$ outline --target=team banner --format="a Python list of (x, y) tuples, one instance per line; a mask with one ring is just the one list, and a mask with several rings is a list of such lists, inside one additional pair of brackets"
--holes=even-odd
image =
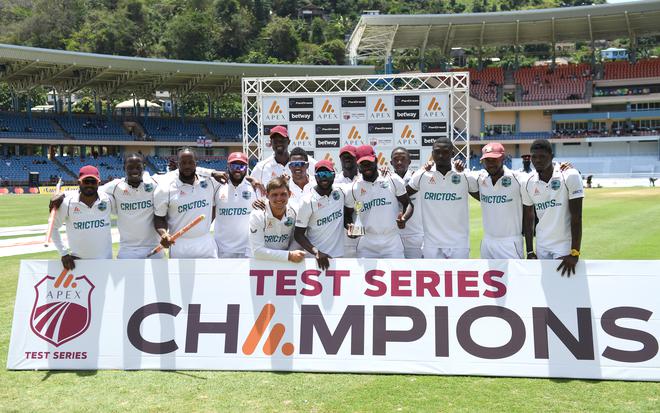
[[(350, 144), (356, 146), (368, 144), (374, 146), (379, 156), (379, 166), (387, 166), (390, 153), (394, 147), (401, 146), (418, 150), (417, 159), (413, 159), (413, 166), (418, 167), (430, 158), (432, 142), (439, 137), (449, 137), (450, 111), (449, 91), (392, 91), (373, 94), (339, 95), (330, 93), (326, 96), (306, 95), (302, 93), (277, 95), (277, 97), (263, 97), (261, 102), (262, 112), (263, 135), (267, 136), (274, 125), (287, 125), (292, 147), (302, 147), (318, 160), (328, 159), (338, 164), (339, 147)], [(266, 156), (270, 153), (270, 149), (266, 148)]]
[(556, 271), (557, 261), (479, 260), (333, 260), (332, 268), (321, 273), (312, 259), (297, 265), (251, 260), (100, 260), (78, 261), (75, 271), (62, 271), (59, 261), (22, 261), (20, 271), (7, 367), (11, 369), (189, 369), (396, 373), (547, 377), (660, 381), (660, 359), (658, 355), (659, 319), (660, 261), (580, 261), (577, 275), (562, 278)]

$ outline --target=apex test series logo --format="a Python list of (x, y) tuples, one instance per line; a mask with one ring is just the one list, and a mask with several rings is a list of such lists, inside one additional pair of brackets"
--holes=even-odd
[(330, 120), (334, 121), (339, 120), (339, 114), (334, 107), (339, 105), (339, 101), (337, 98), (333, 105), (333, 103), (330, 98), (325, 98), (321, 107), (317, 112), (315, 117), (317, 121), (330, 121)]
[[(272, 304), (265, 304), (252, 327), (242, 347), (243, 354), (252, 355), (262, 338), (275, 313), (275, 306)], [(263, 352), (267, 355), (273, 355), (277, 349), (283, 337), (286, 329), (283, 323), (276, 323), (273, 326), (263, 346)], [(281, 350), (284, 355), (291, 356), (294, 351), (294, 343), (287, 342), (282, 345)]]
[(56, 278), (47, 275), (34, 286), (36, 295), (30, 319), (30, 327), (37, 336), (57, 347), (83, 334), (89, 328), (91, 317), (91, 294), (95, 287), (86, 276), (75, 277), (65, 270)]
[(444, 95), (439, 96), (431, 96), (430, 100), (428, 96), (423, 96), (422, 101), (423, 110), (422, 117), (425, 119), (446, 119), (447, 117), (446, 109), (447, 109), (449, 103), (448, 96)]
[(286, 121), (285, 111), (287, 110), (286, 106), (283, 106), (277, 99), (273, 99), (269, 106), (268, 103), (264, 102), (264, 108), (267, 108), (264, 114), (264, 119), (269, 122), (279, 122)]
[(416, 139), (416, 135), (414, 134), (411, 126), (407, 124), (406, 124), (404, 128), (399, 137), (399, 141), (398, 142), (399, 144), (408, 145), (416, 144), (417, 143)]
[(392, 119), (392, 114), (390, 108), (391, 104), (391, 100), (386, 100), (382, 97), (378, 97), (373, 107), (370, 107), (369, 120), (387, 120)]
[(358, 131), (356, 126), (352, 126), (347, 136), (347, 143), (353, 145), (361, 145), (362, 143), (362, 137)]
[(299, 126), (294, 136), (293, 142), (292, 142), (294, 146), (301, 147), (312, 147), (313, 145), (310, 135), (304, 126)]

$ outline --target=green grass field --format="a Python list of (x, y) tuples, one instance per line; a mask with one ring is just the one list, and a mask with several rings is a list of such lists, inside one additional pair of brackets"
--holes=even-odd
[[(660, 383), (543, 379), (528, 379), (439, 376), (227, 372), (165, 372), (149, 371), (13, 372), (2, 370), (0, 374), (0, 411), (178, 411), (424, 411), (500, 411), (504, 412), (543, 411), (563, 412), (568, 411), (658, 411), (660, 407)], [(584, 204), (583, 257), (589, 259), (660, 259), (660, 191), (652, 188), (590, 189)], [(0, 290), (0, 365), (5, 368), (20, 259), (57, 258), (57, 253), (50, 252), (4, 258), (0, 258), (0, 281), (5, 287)], [(0, 196), (0, 226), (44, 224), (46, 220), (48, 196)], [(477, 202), (471, 202), (472, 256), (478, 256), (481, 222)]]

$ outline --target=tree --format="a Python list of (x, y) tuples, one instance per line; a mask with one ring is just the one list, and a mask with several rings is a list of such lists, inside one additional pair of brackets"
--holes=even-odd
[(277, 15), (281, 17), (294, 17), (297, 15), (298, 7), (298, 0), (272, 0), (271, 7), (272, 11)]
[(256, 20), (250, 11), (243, 7), (241, 7), (227, 17), (227, 21), (218, 28), (218, 35), (215, 44), (215, 54), (220, 57), (235, 59), (248, 51), (251, 42), (257, 32)]
[(312, 20), (310, 31), (309, 42), (319, 45), (325, 41), (325, 37), (324, 33), (327, 23), (321, 18), (317, 17)]
[(300, 55), (298, 59), (297, 63), (311, 65), (323, 65), (334, 64), (334, 59), (319, 46), (311, 43), (303, 43), (300, 49)]
[(65, 40), (75, 31), (79, 28), (83, 21), (86, 10), (86, 8), (83, 0), (37, 0), (33, 5), (32, 14), (28, 17), (17, 24), (13, 37), (12, 42), (25, 45), (38, 47), (58, 49), (64, 49), (65, 45)]
[(88, 52), (117, 55), (135, 55), (134, 40), (137, 34), (138, 30), (137, 26), (122, 13), (113, 13), (103, 10), (99, 10), (91, 13), (80, 30), (73, 34), (71, 38), (67, 42), (67, 49)]
[(190, 60), (209, 60), (211, 57), (211, 37), (209, 34), (213, 32), (211, 21), (207, 14), (196, 10), (189, 10), (175, 16), (168, 24), (163, 35), (162, 44), (164, 47), (167, 58)]
[(333, 64), (343, 65), (345, 61), (345, 56), (346, 54), (344, 42), (338, 39), (334, 39), (327, 42), (322, 45), (321, 48), (325, 53), (332, 57)]
[(263, 52), (268, 56), (273, 56), (279, 60), (291, 62), (297, 58), (299, 51), (299, 38), (297, 37), (293, 23), (289, 18), (274, 17), (272, 21), (266, 26), (262, 32), (263, 46)]

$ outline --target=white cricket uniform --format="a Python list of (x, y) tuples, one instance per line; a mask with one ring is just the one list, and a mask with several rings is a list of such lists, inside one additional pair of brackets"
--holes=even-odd
[(345, 196), (345, 207), (354, 208), (356, 201), (362, 202), (362, 209), (358, 213), (366, 234), (358, 239), (357, 250), (357, 257), (364, 258), (404, 258), (403, 246), (396, 222), (399, 211), (399, 203), (397, 197), (406, 194), (404, 182), (398, 175), (391, 175), (384, 177), (380, 174), (373, 183), (366, 181), (361, 177), (350, 186)]
[(253, 210), (250, 215), (249, 220), (249, 238), (251, 250), (250, 256), (259, 259), (280, 261), (284, 262), (288, 261), (289, 248), (293, 235), (296, 218), (296, 212), (288, 206), (282, 219), (278, 219), (273, 216), (268, 200), (264, 210)]
[[(419, 203), (417, 201), (418, 195), (416, 194), (410, 197), (411, 202), (415, 208), (413, 215), (406, 223), (406, 227), (400, 230), (401, 239), (404, 247), (404, 254), (405, 258), (411, 258), (418, 259), (423, 257), (422, 251), (424, 230), (423, 232), (422, 212), (421, 208), (417, 208)], [(414, 173), (413, 171), (409, 169), (402, 179), (407, 186)], [(400, 212), (404, 212), (402, 208)]]
[[(269, 181), (274, 178), (286, 174), (290, 176), (291, 174), (288, 163), (285, 165), (280, 164), (275, 160), (274, 155), (271, 155), (256, 164), (250, 174), (250, 176), (256, 179), (266, 187)], [(308, 171), (314, 171), (314, 167), (316, 162), (312, 157), (308, 157)]]
[(320, 251), (334, 258), (342, 257), (344, 252), (344, 194), (341, 189), (333, 187), (333, 189), (329, 196), (324, 195), (322, 196), (315, 190), (305, 196), (297, 212), (296, 227), (305, 228), (307, 237), (312, 244)]
[(196, 177), (193, 185), (182, 183), (176, 171), (176, 178), (165, 184), (161, 184), (157, 187), (154, 199), (155, 215), (167, 218), (169, 234), (174, 234), (200, 215), (205, 215), (205, 219), (192, 228), (175, 241), (175, 244), (170, 247), (170, 258), (217, 258), (217, 248), (214, 240), (210, 232), (215, 195), (219, 185), (214, 179)]
[(245, 258), (248, 256), (249, 244), (248, 236), (249, 218), (250, 214), (253, 209), (252, 204), (257, 198), (255, 191), (249, 182), (244, 179), (238, 186), (234, 186), (229, 180), (227, 184), (222, 185), (216, 193), (215, 203), (216, 205), (216, 215), (214, 227), (214, 234), (219, 258)]
[[(98, 198), (91, 207), (80, 201), (79, 192), (73, 192), (66, 194), (62, 203), (56, 212), (53, 225), (52, 240), (61, 256), (69, 254), (82, 259), (112, 259), (111, 214), (115, 207), (112, 199), (102, 191), (98, 191)], [(59, 230), (62, 224), (66, 224), (67, 241), (68, 245), (64, 245)]]
[(291, 180), (289, 182), (289, 189), (291, 194), (287, 205), (297, 211), (302, 203), (304, 197), (314, 192), (314, 187), (316, 183), (313, 177), (310, 177), (308, 183), (302, 188), (301, 188)]
[[(154, 227), (154, 195), (157, 185), (147, 173), (138, 187), (134, 187), (126, 182), (126, 178), (116, 179), (103, 185), (99, 188), (112, 198), (116, 207), (117, 225), (120, 236), (118, 259), (145, 259), (150, 251), (159, 244), (160, 238)], [(150, 258), (161, 258), (165, 255), (162, 251)]]
[(522, 218), (522, 191), (526, 176), (522, 173), (510, 169), (504, 166), (504, 175), (493, 185), (492, 180), (487, 171), (483, 170), (477, 173), (477, 177), (484, 234), (481, 244), (481, 259), (523, 259)]
[(477, 192), (476, 178), (468, 173), (451, 170), (445, 175), (437, 171), (435, 164), (431, 170), (420, 169), (413, 176), (409, 183), (410, 187), (419, 192), (417, 203), (421, 208), (424, 231), (424, 239), (423, 252), (424, 258), (433, 259), (437, 258), (456, 259), (469, 259), (469, 203), (470, 192)]
[(582, 178), (577, 170), (571, 169), (561, 172), (559, 164), (554, 164), (553, 175), (547, 183), (539, 179), (538, 172), (534, 172), (526, 183), (522, 192), (523, 196), (523, 204), (527, 206), (534, 206), (539, 221), (536, 227), (536, 250), (538, 259), (556, 259), (570, 254), (572, 238), (571, 233), (571, 217), (569, 207), (569, 200), (580, 198), (584, 197)]
[[(356, 251), (358, 240), (357, 238), (352, 238), (348, 237), (347, 233), (344, 229), (344, 249), (343, 258), (356, 258)], [(351, 179), (343, 175), (343, 172), (340, 172), (335, 178), (333, 186), (342, 189), (345, 195), (354, 181), (358, 180), (359, 174)], [(356, 216), (354, 212), (353, 221), (354, 223)]]

